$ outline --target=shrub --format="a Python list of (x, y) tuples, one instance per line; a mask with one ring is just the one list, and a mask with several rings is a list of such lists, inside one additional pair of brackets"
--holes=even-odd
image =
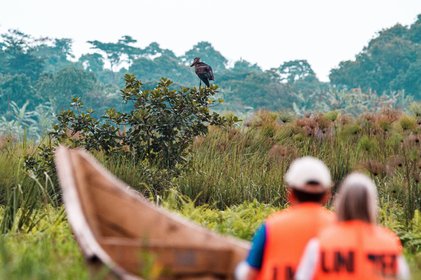
[(153, 90), (142, 90), (142, 84), (134, 75), (126, 74), (125, 79), (125, 86), (121, 91), (123, 102), (131, 104), (131, 110), (127, 112), (119, 112), (110, 107), (103, 116), (96, 118), (93, 109), (84, 110), (82, 101), (77, 97), (73, 98), (71, 109), (62, 111), (59, 115), (51, 133), (51, 142), (41, 146), (37, 155), (29, 157), (25, 160), (27, 168), (32, 170), (39, 174), (43, 172), (52, 173), (54, 169), (52, 165), (53, 151), (57, 145), (62, 144), (72, 147), (82, 147), (90, 151), (102, 151), (106, 156), (126, 158), (132, 161), (136, 164), (141, 163), (145, 167), (143, 172), (150, 175), (146, 176), (147, 183), (156, 188), (162, 188), (162, 185), (171, 184), (172, 178), (178, 175), (181, 171), (186, 169), (190, 147), (195, 137), (206, 134), (209, 125), (223, 125), (225, 121), (223, 117), (209, 110), (210, 99), (216, 92), (217, 87), (203, 88), (182, 88), (178, 91), (170, 89), (172, 82), (164, 77)]

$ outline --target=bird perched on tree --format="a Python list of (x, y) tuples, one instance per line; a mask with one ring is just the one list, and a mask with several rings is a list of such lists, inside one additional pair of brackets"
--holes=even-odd
[[(195, 66), (195, 72), (202, 82), (203, 81), (206, 85), (208, 88), (210, 85), (209, 81), (212, 80), (213, 82), (214, 78), (214, 77), (212, 69), (210, 66), (203, 62), (201, 62), (199, 57), (196, 57), (191, 65), (191, 67)], [(200, 87), (201, 85), (201, 81), (199, 86)]]

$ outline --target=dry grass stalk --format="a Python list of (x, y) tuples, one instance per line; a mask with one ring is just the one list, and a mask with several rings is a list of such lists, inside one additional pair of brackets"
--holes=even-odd
[(363, 161), (362, 165), (370, 174), (376, 177), (378, 176), (380, 177), (384, 177), (390, 174), (390, 167), (378, 161), (374, 160), (368, 160), (364, 162)]

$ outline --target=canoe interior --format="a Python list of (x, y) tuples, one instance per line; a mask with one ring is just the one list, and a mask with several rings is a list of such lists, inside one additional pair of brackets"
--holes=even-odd
[[(97, 259), (106, 265), (120, 278), (135, 279), (146, 274), (159, 275), (158, 279), (232, 279), (235, 266), (244, 259), (249, 247), (248, 243), (234, 238), (222, 236), (197, 225), (150, 203), (139, 194), (120, 181), (96, 162), (89, 154), (81, 150), (70, 150), (61, 146), (56, 153), (56, 163), (63, 192), (64, 200), (70, 223), (81, 248), (88, 259)], [(83, 217), (78, 217), (79, 211)]]

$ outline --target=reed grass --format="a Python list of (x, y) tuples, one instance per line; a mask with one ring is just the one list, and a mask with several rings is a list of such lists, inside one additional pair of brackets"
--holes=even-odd
[[(421, 269), (421, 170), (421, 115), (407, 115), (401, 112), (386, 110), (380, 113), (352, 117), (333, 112), (318, 114), (297, 118), (283, 113), (261, 112), (241, 125), (222, 128), (211, 127), (207, 137), (197, 137), (192, 145), (190, 167), (177, 178), (164, 181), (157, 191), (147, 184), (150, 174), (141, 163), (119, 157), (106, 158), (100, 151), (94, 155), (118, 177), (156, 202), (216, 231), (250, 240), (257, 226), (272, 212), (285, 207), (287, 203), (283, 177), (290, 162), (296, 157), (310, 155), (320, 158), (330, 167), (335, 185), (334, 192), (345, 175), (354, 170), (366, 172), (374, 179), (378, 187), (381, 207), (379, 221), (399, 234), (403, 243), (415, 278), (420, 277)], [(35, 152), (36, 146), (32, 143), (0, 139), (0, 229), (3, 235), (0, 241), (0, 279), (89, 279), (82, 258), (66, 222), (55, 179), (46, 174), (37, 177), (23, 169), (24, 156)]]
[(176, 180), (180, 192), (196, 199), (197, 204), (208, 203), (213, 204), (221, 208), (256, 199), (261, 202), (282, 206), (286, 203), (283, 179), (286, 169), (293, 159), (300, 156), (310, 155), (322, 159), (330, 168), (335, 185), (334, 191), (347, 173), (357, 170), (369, 174), (376, 182), (379, 188), (381, 203), (391, 201), (404, 210), (403, 219), (408, 225), (416, 209), (421, 209), (421, 143), (421, 126), (416, 125), (415, 118), (396, 111), (386, 110), (377, 114), (367, 114), (356, 118), (331, 112), (324, 115), (318, 114), (285, 122), (269, 112), (261, 112), (245, 126), (238, 128), (212, 128), (206, 138), (197, 138), (193, 146), (192, 168)]

